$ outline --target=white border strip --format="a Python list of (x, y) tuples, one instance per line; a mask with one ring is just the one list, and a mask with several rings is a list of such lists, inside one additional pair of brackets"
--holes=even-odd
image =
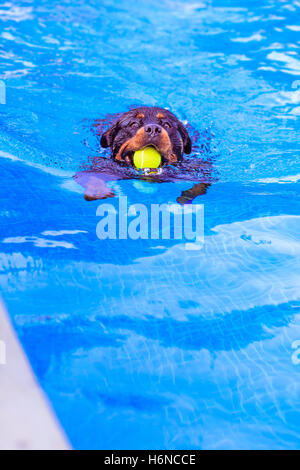
[(0, 300), (0, 338), (1, 346), (0, 379), (0, 450), (68, 450), (70, 446), (43, 392), (38, 384), (27, 359), (12, 327), (7, 314)]

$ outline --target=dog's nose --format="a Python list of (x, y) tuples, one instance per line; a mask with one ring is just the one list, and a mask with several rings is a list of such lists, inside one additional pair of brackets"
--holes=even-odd
[(150, 136), (155, 136), (161, 133), (162, 129), (161, 126), (160, 126), (156, 124), (152, 124), (150, 125), (146, 125), (145, 128), (145, 132)]

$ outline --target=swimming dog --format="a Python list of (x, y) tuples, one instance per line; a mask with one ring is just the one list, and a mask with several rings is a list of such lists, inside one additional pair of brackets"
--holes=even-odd
[[(103, 148), (110, 149), (110, 159), (99, 156), (91, 169), (77, 173), (74, 178), (79, 184), (85, 188), (85, 199), (89, 201), (114, 197), (113, 191), (105, 184), (109, 181), (132, 178), (160, 182), (165, 182), (185, 180), (195, 181), (195, 169), (199, 170), (201, 165), (199, 158), (186, 162), (184, 156), (190, 154), (192, 150), (192, 142), (186, 127), (172, 112), (163, 108), (142, 106), (121, 114), (112, 122), (110, 126), (101, 136), (100, 143)], [(138, 172), (134, 167), (133, 160), (134, 152), (148, 146), (154, 146), (161, 156), (160, 170), (151, 174), (145, 172)], [(199, 183), (199, 172), (197, 172), (197, 183), (190, 189), (182, 192), (176, 201), (181, 204), (190, 203), (196, 197), (205, 193), (210, 183), (203, 177)]]

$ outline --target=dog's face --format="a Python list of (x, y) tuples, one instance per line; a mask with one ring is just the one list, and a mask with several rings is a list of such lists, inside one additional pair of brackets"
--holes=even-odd
[(101, 137), (101, 145), (105, 148), (110, 147), (114, 158), (119, 161), (123, 161), (128, 164), (132, 164), (134, 151), (150, 145), (155, 147), (162, 157), (162, 163), (174, 163), (181, 160), (184, 153), (189, 154), (191, 151), (191, 140), (185, 127), (171, 112), (162, 108), (154, 107), (139, 107), (121, 115)]

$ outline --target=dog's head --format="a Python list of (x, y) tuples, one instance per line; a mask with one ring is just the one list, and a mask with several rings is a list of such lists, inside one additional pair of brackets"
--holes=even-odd
[(162, 163), (174, 163), (181, 160), (184, 153), (189, 154), (191, 151), (191, 140), (185, 127), (171, 112), (162, 108), (154, 107), (139, 107), (121, 115), (101, 137), (101, 145), (105, 148), (110, 147), (115, 160), (132, 163), (134, 152), (146, 146), (151, 146), (155, 147), (162, 157)]

